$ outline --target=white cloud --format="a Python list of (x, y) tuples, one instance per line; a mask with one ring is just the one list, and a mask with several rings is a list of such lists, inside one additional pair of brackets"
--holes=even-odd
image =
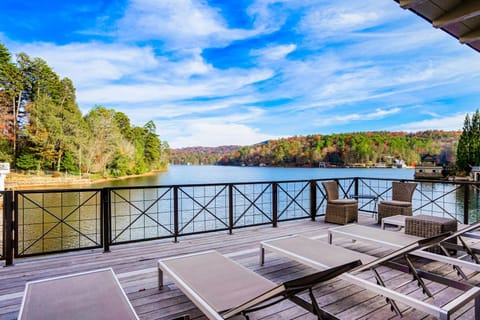
[[(184, 81), (175, 81), (174, 79), (169, 83), (164, 79), (158, 83), (144, 82), (140, 82), (129, 84), (106, 84), (98, 88), (89, 88), (82, 90), (79, 100), (85, 103), (95, 103), (99, 104), (112, 103), (134, 103), (151, 102), (155, 101), (160, 105), (165, 102), (188, 99), (199, 98), (209, 98), (233, 95), (237, 94), (246, 87), (260, 81), (267, 79), (273, 75), (270, 70), (228, 70), (223, 72), (221, 71), (216, 72), (208, 77), (196, 80)], [(201, 102), (199, 106), (201, 109)]]
[[(209, 146), (232, 145), (250, 145), (266, 140), (279, 138), (279, 136), (264, 133), (262, 129), (251, 124), (254, 123), (262, 123), (262, 119), (266, 114), (265, 110), (253, 107), (241, 109), (232, 107), (231, 112), (221, 116), (214, 116), (210, 113), (206, 113), (201, 116), (197, 113), (189, 117), (181, 117), (174, 119), (156, 120), (158, 130), (160, 135), (168, 140), (170, 146), (177, 148), (189, 146)], [(230, 108), (234, 104), (235, 100), (231, 100)], [(244, 101), (239, 100), (240, 103)]]
[(166, 0), (162, 1), (152, 0), (133, 0), (127, 9), (124, 17), (118, 24), (119, 31), (118, 32), (120, 36), (128, 39), (143, 40), (153, 40), (162, 41), (170, 47), (178, 49), (201, 48), (212, 46), (220, 46), (225, 45), (232, 41), (247, 38), (259, 34), (263, 30), (254, 30), (230, 29), (225, 20), (218, 11), (201, 1), (191, 0)]
[(389, 128), (389, 130), (402, 131), (413, 132), (427, 130), (446, 130), (450, 131), (462, 129), (466, 114), (464, 113), (454, 113), (456, 114), (446, 116), (429, 119), (425, 120), (402, 124), (396, 126), (392, 129)]
[(296, 49), (296, 45), (294, 44), (291, 44), (287, 45), (283, 45), (268, 47), (263, 49), (253, 50), (251, 51), (251, 55), (255, 56), (259, 56), (265, 59), (270, 60), (280, 60), (285, 58), (288, 54), (292, 52)]
[(29, 56), (42, 58), (62, 77), (67, 77), (73, 80), (76, 87), (91, 86), (95, 86), (106, 81), (111, 81), (118, 80), (124, 77), (134, 76), (147, 70), (157, 68), (159, 64), (151, 47), (137, 47), (118, 44), (105, 44), (92, 42), (90, 43), (73, 43), (65, 45), (58, 45), (51, 43), (43, 43), (15, 44), (13, 49), (18, 52), (27, 52)]
[(373, 120), (379, 120), (391, 115), (397, 114), (401, 112), (401, 108), (382, 109), (378, 108), (373, 111), (362, 113), (354, 113), (338, 115), (329, 115), (319, 119), (314, 120), (315, 125), (320, 127), (327, 126), (332, 126), (332, 124), (341, 125), (350, 123), (354, 121)]
[(308, 36), (319, 39), (320, 38), (333, 37), (340, 39), (351, 36), (353, 32), (360, 31), (370, 27), (374, 27), (391, 17), (388, 8), (389, 4), (381, 2), (340, 1), (326, 5), (314, 6), (306, 12), (299, 24), (299, 31)]
[(196, 121), (187, 121), (181, 124), (176, 123), (174, 137), (169, 140), (170, 147), (177, 148), (188, 146), (209, 146), (232, 145), (249, 145), (261, 142), (266, 140), (278, 138), (278, 137), (262, 133), (260, 129), (247, 126), (243, 124), (233, 123), (215, 123), (204, 119)]

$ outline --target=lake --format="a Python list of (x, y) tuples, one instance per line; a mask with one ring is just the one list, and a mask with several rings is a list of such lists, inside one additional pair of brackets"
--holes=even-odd
[(197, 166), (171, 165), (168, 171), (160, 172), (155, 175), (147, 176), (111, 181), (94, 185), (100, 187), (140, 186), (159, 185), (226, 183), (272, 181), (301, 180), (353, 177), (378, 178), (401, 179), (413, 179), (414, 173), (414, 169), (358, 168), (289, 168), (255, 167), (217, 166)]

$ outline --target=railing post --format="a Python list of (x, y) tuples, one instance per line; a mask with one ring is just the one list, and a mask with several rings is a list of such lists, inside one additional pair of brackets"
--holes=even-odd
[(102, 188), (101, 191), (101, 211), (103, 227), (103, 248), (105, 253), (110, 251), (109, 247), (111, 238), (110, 233), (111, 206), (110, 201), (110, 188)]
[(358, 199), (359, 191), (359, 181), (358, 177), (355, 177), (354, 180), (354, 196), (357, 200)]
[(178, 242), (179, 224), (179, 217), (178, 212), (179, 214), (178, 197), (178, 188), (179, 187), (175, 186), (173, 188), (173, 197), (174, 201), (173, 205), (174, 213), (174, 241), (175, 243)]
[(314, 221), (315, 221), (316, 216), (317, 204), (317, 194), (316, 189), (317, 183), (315, 180), (311, 180), (310, 183), (310, 212), (311, 220)]
[(234, 209), (233, 196), (233, 185), (231, 184), (228, 185), (229, 207), (229, 234), (232, 234), (234, 225), (234, 217), (233, 213)]
[(13, 191), (6, 191), (3, 195), (3, 208), (4, 222), (3, 220), (4, 236), (3, 242), (4, 244), (5, 262), (5, 266), (13, 266), (14, 246), (14, 240), (13, 233), (14, 235), (13, 204)]
[(464, 186), (464, 197), (463, 216), (464, 214), (463, 223), (465, 224), (469, 224), (469, 195), (470, 185), (466, 183), (462, 186)]
[(278, 223), (278, 184), (275, 182), (273, 182), (272, 185), (272, 225), (273, 227), (277, 227)]

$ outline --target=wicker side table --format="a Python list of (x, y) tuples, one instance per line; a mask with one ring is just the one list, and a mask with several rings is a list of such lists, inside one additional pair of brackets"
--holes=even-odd
[[(453, 232), (457, 231), (457, 221), (453, 219), (423, 215), (405, 217), (405, 233), (408, 234), (426, 238), (431, 237), (447, 232), (451, 231)], [(437, 253), (443, 253), (439, 247), (434, 247), (426, 250)], [(446, 241), (456, 244), (458, 239), (453, 238)]]

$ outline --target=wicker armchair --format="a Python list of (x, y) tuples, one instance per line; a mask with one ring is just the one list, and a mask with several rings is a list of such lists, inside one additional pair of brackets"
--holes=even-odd
[(338, 224), (345, 224), (358, 221), (358, 204), (356, 200), (352, 199), (339, 199), (338, 186), (337, 181), (332, 181), (330, 182), (322, 182), (326, 192), (327, 196), (327, 203), (325, 217), (325, 222), (328, 222)]
[(380, 201), (378, 205), (378, 223), (380, 224), (382, 219), (390, 216), (399, 215), (412, 216), (412, 197), (417, 185), (417, 183), (392, 182), (392, 200), (388, 200)]

